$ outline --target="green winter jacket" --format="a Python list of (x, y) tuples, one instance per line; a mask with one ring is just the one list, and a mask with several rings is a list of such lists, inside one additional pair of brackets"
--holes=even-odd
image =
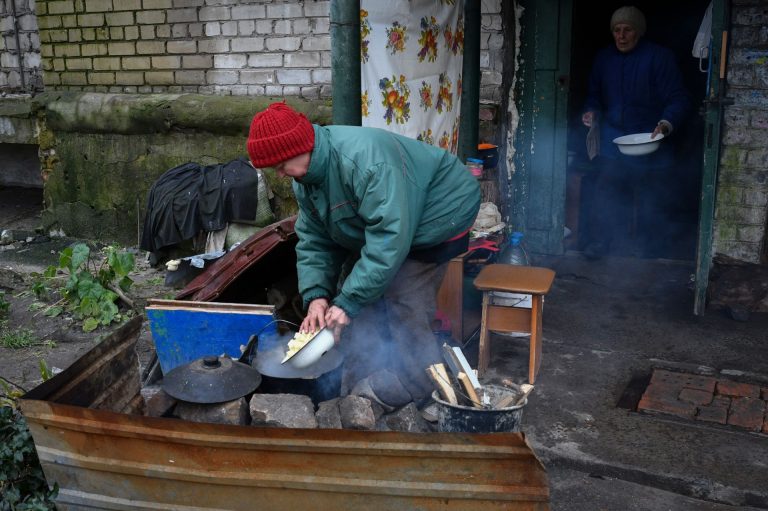
[[(295, 228), (299, 238), (296, 250), (299, 286), (305, 305), (318, 297), (326, 297), (353, 318), (362, 308), (381, 297), (411, 250), (435, 246), (470, 229), (479, 210), (480, 194), (478, 183), (456, 157), (442, 149), (380, 129), (343, 126), (320, 127), (314, 124), (315, 142), (308, 171), (300, 181), (294, 180), (293, 187), (299, 206), (299, 213)], [(360, 253), (358, 259), (337, 295), (337, 284), (342, 265), (350, 253)]]

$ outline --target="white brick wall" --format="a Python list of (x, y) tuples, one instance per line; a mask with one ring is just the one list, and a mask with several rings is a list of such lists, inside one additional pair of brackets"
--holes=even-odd
[[(25, 43), (24, 63), (29, 68), (28, 75), (40, 84), (43, 68), (47, 87), (53, 89), (88, 90), (130, 93), (144, 93), (180, 91), (213, 94), (330, 97), (331, 91), (330, 0), (35, 0), (16, 0), (17, 8), (26, 7), (20, 19)], [(481, 99), (498, 100), (503, 46), (501, 0), (482, 0)], [(1, 2), (0, 10), (0, 89), (9, 89), (19, 82), (12, 20), (6, 10), (6, 2)], [(179, 62), (177, 69), (170, 65)]]

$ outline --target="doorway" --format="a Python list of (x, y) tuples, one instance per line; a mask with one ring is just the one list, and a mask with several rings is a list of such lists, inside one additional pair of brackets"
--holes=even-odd
[[(655, 187), (654, 198), (659, 206), (659, 221), (650, 227), (659, 242), (652, 253), (648, 251), (638, 230), (645, 227), (638, 225), (638, 199), (628, 201), (620, 211), (605, 213), (617, 215), (623, 227), (616, 233), (610, 251), (611, 255), (630, 257), (648, 257), (685, 260), (695, 260), (700, 190), (702, 173), (704, 121), (701, 109), (707, 86), (706, 61), (701, 62), (692, 56), (693, 43), (709, 2), (705, 0), (683, 0), (678, 2), (637, 1), (633, 3), (645, 14), (647, 27), (645, 38), (670, 49), (675, 55), (683, 77), (684, 85), (691, 97), (693, 108), (683, 126), (676, 126), (672, 136), (675, 150), (675, 162), (662, 186)], [(565, 247), (572, 250), (583, 250), (589, 239), (588, 209), (593, 199), (597, 159), (590, 161), (586, 147), (587, 128), (582, 125), (581, 119), (592, 62), (598, 50), (614, 43), (608, 25), (613, 11), (627, 3), (623, 1), (604, 3), (597, 10), (594, 3), (583, 0), (573, 0), (571, 49), (567, 114), (567, 155), (565, 221), (566, 230)]]

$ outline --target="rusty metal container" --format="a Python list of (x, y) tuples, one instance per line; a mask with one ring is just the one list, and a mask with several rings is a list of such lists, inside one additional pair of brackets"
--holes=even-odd
[(548, 510), (549, 494), (546, 472), (520, 433), (480, 434), (435, 433), (427, 434), (310, 429), (281, 429), (194, 423), (181, 420), (142, 416), (135, 346), (142, 321), (136, 318), (105, 339), (66, 370), (29, 392), (21, 401), (21, 409), (29, 425), (48, 482), (59, 484), (58, 510), (104, 509), (109, 510), (283, 510), (292, 509), (337, 510), (383, 509), (392, 510)]

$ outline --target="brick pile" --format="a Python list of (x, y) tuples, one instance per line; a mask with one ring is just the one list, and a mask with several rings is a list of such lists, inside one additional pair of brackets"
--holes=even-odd
[(768, 385), (761, 386), (749, 383), (742, 383), (715, 377), (657, 369), (653, 373), (650, 383), (638, 404), (638, 411), (651, 414), (665, 414), (685, 419), (731, 426), (750, 431), (768, 433)]

